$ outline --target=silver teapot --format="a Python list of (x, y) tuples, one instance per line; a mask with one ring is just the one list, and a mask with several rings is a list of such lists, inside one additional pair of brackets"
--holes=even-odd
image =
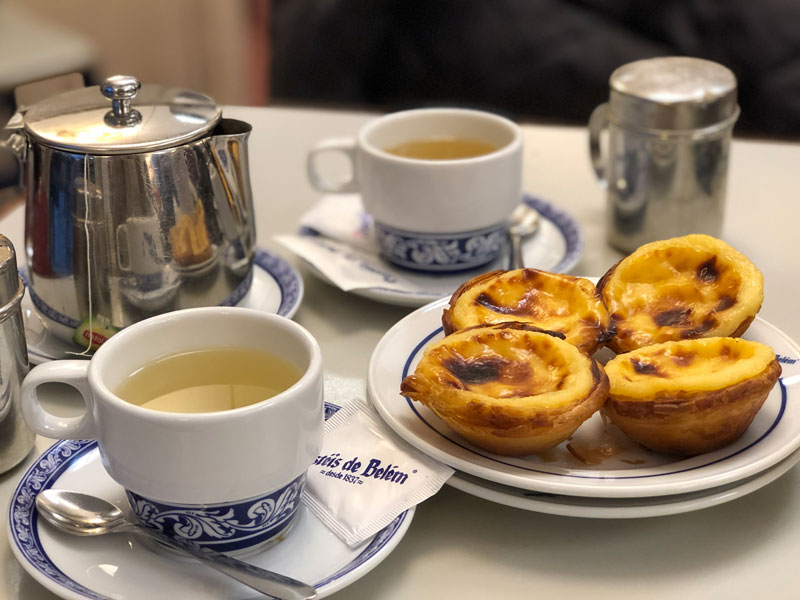
[(139, 83), (134, 77), (112, 76), (99, 86), (83, 87), (52, 96), (19, 110), (6, 127), (11, 132), (6, 143), (14, 149), (22, 165), (21, 176), (27, 199), (25, 229), (27, 269), (26, 280), (32, 301), (49, 330), (83, 348), (95, 348), (116, 331), (153, 314), (197, 306), (236, 305), (251, 287), (255, 232), (247, 147), (250, 124), (221, 117), (221, 110), (212, 99), (200, 93), (166, 86)]

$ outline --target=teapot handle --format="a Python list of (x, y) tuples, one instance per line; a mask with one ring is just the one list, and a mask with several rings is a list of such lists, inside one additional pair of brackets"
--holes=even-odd
[[(322, 192), (335, 193), (349, 193), (359, 191), (356, 155), (357, 145), (356, 140), (350, 136), (346, 138), (335, 138), (324, 140), (311, 149), (308, 155), (306, 163), (308, 178), (313, 187)], [(343, 181), (337, 182), (332, 182), (320, 174), (316, 166), (316, 157), (327, 152), (339, 152), (346, 156), (351, 166), (351, 176)]]
[(18, 162), (17, 181), (17, 187), (23, 187), (24, 167), (27, 151), (27, 142), (26, 137), (18, 133), (13, 133), (4, 141), (0, 141), (0, 148), (8, 148), (14, 155)]

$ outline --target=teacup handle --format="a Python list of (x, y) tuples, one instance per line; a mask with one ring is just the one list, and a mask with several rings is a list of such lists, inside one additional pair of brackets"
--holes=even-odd
[(602, 131), (608, 127), (607, 103), (603, 103), (595, 108), (590, 117), (588, 126), (589, 132), (589, 139), (590, 155), (593, 168), (598, 179), (603, 186), (607, 184), (605, 168), (605, 163), (601, 147), (600, 138)]
[[(324, 140), (311, 149), (307, 157), (306, 165), (308, 178), (313, 187), (322, 192), (333, 193), (350, 193), (359, 191), (357, 172), (356, 150), (357, 146), (355, 138), (350, 137)], [(316, 156), (327, 152), (339, 152), (345, 155), (351, 164), (352, 176), (344, 181), (332, 182), (323, 177), (316, 169)]]
[[(92, 413), (92, 397), (87, 377), (87, 371), (91, 361), (79, 360), (62, 360), (42, 364), (33, 368), (23, 380), (21, 388), (21, 406), (24, 419), (37, 434), (50, 438), (71, 439), (86, 439), (95, 437)], [(46, 411), (39, 401), (38, 388), (41, 384), (54, 382), (64, 383), (77, 389), (83, 398), (86, 408), (85, 414), (78, 417), (58, 417)]]

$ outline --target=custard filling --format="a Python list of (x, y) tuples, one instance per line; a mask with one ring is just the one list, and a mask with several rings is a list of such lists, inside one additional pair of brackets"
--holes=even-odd
[(775, 358), (773, 350), (766, 345), (737, 338), (716, 337), (691, 340), (683, 340), (652, 345), (617, 356), (606, 364), (605, 369), (609, 379), (611, 395), (636, 400), (652, 400), (654, 395), (666, 392), (703, 392), (719, 390), (759, 376)]
[(619, 337), (631, 339), (642, 345), (649, 342), (652, 334), (658, 331), (660, 339), (677, 338), (689, 339), (717, 333), (724, 335), (731, 331), (717, 331), (721, 321), (738, 324), (758, 310), (762, 301), (763, 276), (748, 259), (726, 244), (705, 235), (691, 235), (645, 245), (618, 265), (604, 287), (603, 297), (614, 321), (620, 323)]
[(608, 314), (600, 299), (595, 287), (589, 280), (563, 275), (555, 275), (533, 269), (521, 269), (503, 273), (465, 289), (453, 308), (453, 322), (460, 328), (474, 323), (491, 324), (513, 320), (530, 322), (545, 329), (565, 334), (567, 341), (577, 344), (586, 330), (603, 330), (608, 324)]
[(574, 346), (561, 343), (559, 347), (555, 338), (548, 334), (512, 329), (490, 330), (480, 329), (457, 332), (429, 347), (417, 366), (414, 378), (427, 379), (443, 387), (466, 392), (459, 395), (460, 402), (467, 404), (479, 396), (482, 403), (508, 406), (509, 399), (521, 409), (533, 405), (538, 409), (563, 407), (591, 392), (594, 382), (590, 368), (590, 360)]

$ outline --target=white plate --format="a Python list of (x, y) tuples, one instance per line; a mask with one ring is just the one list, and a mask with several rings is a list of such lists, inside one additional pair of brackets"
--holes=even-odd
[[(303, 281), (299, 274), (285, 259), (270, 251), (257, 248), (254, 258), (253, 280), (249, 290), (237, 305), (287, 317), (291, 319), (299, 307), (304, 293)], [(80, 358), (76, 346), (58, 337), (46, 328), (43, 319), (35, 309), (29, 293), (25, 293), (22, 303), (22, 311), (30, 361), (35, 364), (53, 360), (68, 358)], [(24, 281), (26, 273), (23, 266), (20, 271)]]
[(787, 472), (800, 461), (800, 450), (797, 450), (786, 459), (754, 476), (726, 485), (702, 491), (674, 495), (639, 498), (591, 498), (550, 494), (519, 489), (491, 482), (458, 471), (446, 483), (464, 492), (499, 504), (536, 512), (564, 516), (588, 518), (627, 519), (663, 516), (683, 513), (711, 507), (742, 497), (765, 486)]
[[(568, 272), (579, 260), (584, 248), (583, 234), (577, 222), (569, 215), (547, 201), (530, 196), (524, 196), (523, 201), (536, 209), (541, 215), (540, 225), (536, 233), (522, 240), (523, 258), (526, 266), (554, 272)], [(420, 274), (394, 266), (387, 262), (382, 262), (382, 268), (389, 273), (393, 273), (417, 287), (413, 290), (403, 291), (378, 287), (354, 289), (352, 293), (375, 301), (397, 305), (418, 307), (445, 296), (450, 296), (460, 284), (479, 273), (508, 267), (508, 251), (503, 251), (500, 257), (492, 263), (474, 271), (466, 271), (455, 274), (437, 275)], [(330, 282), (328, 278), (311, 264), (304, 261), (310, 266), (313, 273), (325, 281)], [(303, 235), (314, 235), (313, 230), (305, 228), (299, 232)]]
[[(11, 499), (9, 509), (9, 540), (14, 554), (28, 573), (51, 592), (68, 599), (165, 600), (184, 598), (217, 600), (254, 599), (258, 593), (194, 561), (142, 545), (138, 539), (125, 533), (98, 537), (78, 537), (58, 531), (40, 521), (34, 505), (35, 495), (42, 490), (52, 488), (70, 489), (100, 496), (128, 511), (128, 506), (123, 489), (110, 478), (103, 468), (95, 441), (58, 441), (45, 452), (23, 476)], [(403, 513), (373, 538), (354, 548), (349, 547), (331, 532), (303, 505), (298, 509), (298, 520), (284, 540), (259, 554), (243, 558), (247, 562), (314, 584), (321, 599), (343, 588), (365, 575), (388, 555), (405, 535), (413, 517), (414, 508)], [(327, 416), (338, 407), (326, 405)]]
[(454, 432), (427, 408), (399, 394), (401, 380), (413, 371), (426, 345), (442, 337), (441, 314), (448, 301), (443, 299), (414, 311), (391, 328), (376, 346), (369, 364), (367, 387), (370, 400), (387, 424), (404, 439), (430, 456), (466, 473), (494, 482), (518, 488), (565, 495), (616, 498), (659, 496), (703, 490), (727, 484), (757, 474), (784, 459), (800, 446), (800, 356), (800, 349), (783, 332), (757, 317), (743, 337), (770, 345), (775, 351), (784, 369), (783, 376), (773, 389), (750, 427), (739, 440), (717, 451), (681, 460), (649, 451), (629, 441), (613, 425), (606, 425), (598, 413), (586, 421), (569, 440), (573, 448), (592, 450), (605, 440), (622, 451), (598, 465), (586, 466), (571, 455), (565, 442), (546, 454), (517, 458), (499, 456), (475, 447)]

